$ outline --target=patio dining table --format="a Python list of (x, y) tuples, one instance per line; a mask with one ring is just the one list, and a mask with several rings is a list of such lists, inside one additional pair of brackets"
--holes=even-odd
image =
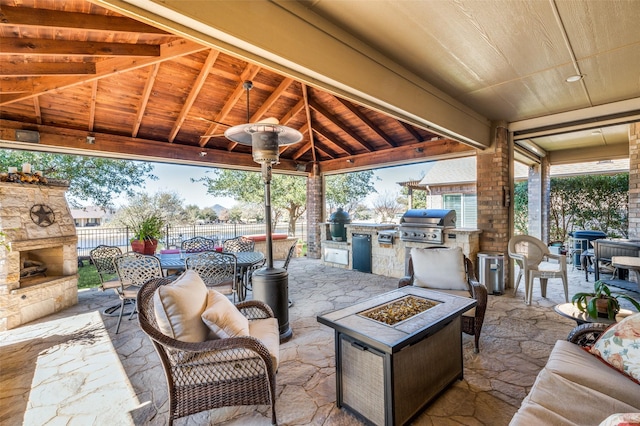
[[(249, 284), (249, 278), (248, 273), (252, 268), (254, 266), (264, 261), (265, 257), (263, 253), (258, 251), (251, 252), (235, 252), (231, 253), (237, 258), (237, 266), (241, 279), (241, 283), (243, 287), (239, 293), (240, 300), (243, 301), (246, 290)], [(180, 272), (185, 270), (185, 260), (188, 256), (196, 253), (185, 254), (175, 253), (161, 253), (156, 255), (159, 258), (163, 271), (173, 271)]]

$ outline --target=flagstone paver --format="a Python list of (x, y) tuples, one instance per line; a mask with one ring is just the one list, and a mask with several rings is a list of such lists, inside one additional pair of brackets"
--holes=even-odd
[[(115, 334), (116, 317), (103, 316), (100, 311), (117, 301), (113, 294), (92, 289), (79, 292), (79, 304), (64, 311), (0, 334), (0, 425), (74, 425), (99, 424), (122, 425), (163, 425), (167, 423), (168, 399), (164, 374), (157, 356), (149, 340), (140, 330), (136, 320), (123, 319), (120, 334)], [(473, 337), (463, 335), (464, 379), (453, 384), (414, 420), (413, 425), (507, 425), (544, 364), (556, 340), (565, 338), (576, 323), (556, 314), (552, 306), (565, 301), (559, 280), (550, 280), (547, 299), (540, 298), (539, 285), (534, 289), (533, 305), (524, 306), (522, 285), (518, 294), (491, 295), (480, 343), (480, 354), (473, 353)], [(321, 313), (345, 307), (355, 302), (396, 288), (398, 279), (329, 267), (316, 260), (301, 258), (292, 260), (289, 269), (290, 298), (294, 301), (289, 316), (294, 338), (281, 345), (281, 362), (277, 376), (277, 413), (280, 425), (362, 425), (358, 419), (335, 405), (335, 367), (333, 330), (318, 323), (315, 317)], [(177, 425), (266, 425), (270, 423), (268, 406), (224, 408), (201, 413), (176, 421)], [(570, 271), (570, 294), (591, 288), (580, 271)]]

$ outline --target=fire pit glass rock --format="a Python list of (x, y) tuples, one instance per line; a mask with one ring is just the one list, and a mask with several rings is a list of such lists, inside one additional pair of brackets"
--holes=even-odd
[(421, 313), (439, 304), (440, 302), (410, 295), (407, 295), (391, 302), (358, 313), (358, 315), (363, 316), (388, 325), (394, 325)]

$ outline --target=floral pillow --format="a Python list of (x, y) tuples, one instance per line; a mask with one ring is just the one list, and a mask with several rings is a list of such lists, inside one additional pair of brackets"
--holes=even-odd
[(590, 352), (618, 370), (629, 376), (635, 381), (640, 383), (640, 313), (627, 317), (607, 329), (598, 339), (592, 347)]
[(612, 414), (599, 424), (599, 426), (627, 426), (640, 425), (640, 413), (618, 413), (616, 414)]

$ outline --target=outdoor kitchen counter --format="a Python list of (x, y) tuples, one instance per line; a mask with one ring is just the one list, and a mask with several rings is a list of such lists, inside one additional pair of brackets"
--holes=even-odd
[[(391, 244), (378, 242), (377, 237), (380, 232), (395, 230), (398, 225), (392, 224), (377, 224), (359, 223), (345, 224), (347, 231), (347, 242), (331, 241), (328, 222), (322, 229), (323, 260), (326, 264), (347, 269), (352, 269), (352, 234), (371, 234), (372, 256), (372, 274), (400, 278), (406, 275), (406, 266), (409, 252), (412, 247), (433, 247), (434, 244), (419, 242), (401, 241), (398, 231), (395, 235)], [(466, 228), (450, 228), (443, 230), (444, 242), (436, 246), (461, 247), (464, 253), (475, 265), (477, 261), (477, 255), (479, 251), (479, 237), (482, 231), (478, 229)]]

